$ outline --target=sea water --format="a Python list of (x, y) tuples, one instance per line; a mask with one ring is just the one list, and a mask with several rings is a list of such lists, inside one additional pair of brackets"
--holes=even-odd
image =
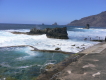
[[(0, 27), (1, 31), (0, 29), (0, 75), (4, 76), (2, 77), (7, 77), (9, 76), (14, 77), (18, 79), (22, 79), (25, 80), (30, 79), (39, 75), (40, 74), (39, 71), (41, 66), (48, 60), (54, 60), (58, 61), (55, 63), (57, 63), (63, 60), (68, 57), (70, 56), (65, 54), (59, 53), (53, 53), (45, 52), (33, 51), (32, 52), (33, 48), (26, 46), (28, 47), (8, 47), (10, 46), (14, 46), (27, 45), (32, 46), (39, 49), (48, 50), (54, 50), (58, 47), (59, 48), (63, 51), (76, 53), (96, 44), (100, 42), (96, 42), (90, 41), (90, 39), (95, 40), (95, 39), (99, 39), (104, 40), (106, 35), (106, 29), (104, 28), (97, 27), (93, 27), (89, 29), (83, 29), (83, 27), (79, 27), (67, 26), (67, 31), (69, 39), (59, 39), (47, 38), (45, 34), (41, 35), (34, 35), (16, 34), (12, 34), (11, 32), (15, 31), (22, 32), (29, 32), (30, 30), (30, 29), (35, 27), (39, 29), (43, 29), (49, 27), (49, 28), (60, 27), (65, 27), (63, 26), (53, 26), (47, 25), (41, 26), (43, 25), (25, 25), (5, 24), (1, 24)], [(86, 38), (87, 38), (87, 40), (83, 40)]]
[(56, 60), (55, 64), (63, 60), (69, 56), (68, 54), (56, 53), (41, 52), (37, 51), (31, 51), (32, 48), (30, 47), (7, 47), (3, 48), (4, 47), (0, 48), (0, 75), (3, 75), (1, 76), (6, 77), (10, 76), (11, 77), (15, 77), (17, 79), (22, 80), (20, 79), (25, 80), (30, 80), (34, 77), (38, 76), (40, 73), (40, 68), (45, 65), (50, 63), (43, 64), (47, 61), (52, 60)]

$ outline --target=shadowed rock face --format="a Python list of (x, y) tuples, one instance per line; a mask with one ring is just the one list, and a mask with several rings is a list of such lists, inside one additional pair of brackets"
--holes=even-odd
[(47, 33), (46, 34), (47, 37), (51, 38), (64, 39), (68, 39), (68, 38), (67, 34), (68, 36), (67, 32), (67, 28), (65, 26), (64, 28), (60, 28), (48, 29)]
[(47, 37), (50, 38), (63, 39), (68, 39), (67, 28), (65, 27), (61, 28), (47, 28), (42, 30), (34, 28), (30, 30), (29, 34), (46, 34)]
[(86, 27), (82, 29), (89, 29), (90, 28), (88, 23), (87, 25), (86, 23)]

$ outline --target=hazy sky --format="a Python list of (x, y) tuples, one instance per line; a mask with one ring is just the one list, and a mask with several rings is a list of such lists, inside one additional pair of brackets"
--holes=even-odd
[(72, 21), (76, 19), (78, 19), (92, 15), (93, 15), (103, 12), (101, 11), (106, 11), (106, 0), (0, 0), (0, 23), (17, 23), (34, 24), (40, 24), (44, 23), (47, 24), (51, 24), (55, 22), (57, 22), (59, 24), (67, 24)]

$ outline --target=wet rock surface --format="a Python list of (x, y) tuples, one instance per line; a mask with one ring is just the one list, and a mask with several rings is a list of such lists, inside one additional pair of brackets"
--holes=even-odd
[(45, 35), (49, 38), (62, 39), (70, 39), (68, 37), (67, 28), (65, 27), (61, 28), (48, 28), (41, 30), (43, 29), (38, 29), (34, 28), (29, 31), (31, 32), (12, 32), (10, 33), (17, 34), (21, 34), (34, 35), (38, 35), (47, 34)]
[(65, 27), (61, 28), (47, 28), (42, 30), (38, 29), (35, 28), (30, 30), (29, 34), (46, 34), (47, 37), (50, 38), (63, 39), (68, 39), (67, 28)]
[(47, 34), (45, 33), (49, 30), (47, 28), (43, 30), (34, 28), (30, 30), (29, 34)]
[(64, 39), (68, 39), (67, 28), (65, 27), (61, 28), (57, 28), (49, 29), (48, 30), (46, 34), (47, 37), (51, 38)]

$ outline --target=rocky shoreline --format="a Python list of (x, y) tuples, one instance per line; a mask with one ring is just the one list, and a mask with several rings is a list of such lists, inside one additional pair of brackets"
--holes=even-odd
[[(102, 59), (103, 56), (106, 55), (105, 53), (106, 49), (105, 50), (106, 44), (105, 42), (101, 42), (103, 43), (100, 43), (91, 47), (92, 48), (89, 48), (76, 54), (71, 55), (70, 57), (63, 61), (59, 63), (54, 66), (53, 66), (47, 71), (46, 71), (39, 76), (38, 76), (36, 80), (86, 80), (84, 79), (89, 80), (89, 79), (93, 80), (96, 79), (94, 80), (99, 80), (101, 79), (95, 76), (101, 75), (98, 73), (101, 73), (99, 72), (105, 68), (101, 68), (104, 66), (100, 66), (97, 64), (101, 64), (103, 61), (98, 63), (94, 63), (97, 61), (97, 62), (101, 59)], [(104, 73), (100, 74), (102, 75), (101, 80), (105, 80), (104, 75), (103, 77)], [(96, 68), (96, 65), (100, 70), (97, 69), (95, 73), (95, 69), (92, 70), (92, 68)], [(100, 48), (103, 47), (103, 49)], [(104, 59), (106, 59), (105, 56)], [(105, 66), (104, 62), (102, 65), (104, 64)], [(92, 51), (93, 49), (93, 53)], [(96, 59), (97, 58), (99, 59)], [(87, 77), (89, 78), (86, 78)]]
[[(92, 60), (95, 60), (96, 62), (96, 58), (99, 58), (98, 55), (101, 56), (99, 55), (103, 56), (100, 54), (98, 54), (105, 49), (106, 45), (106, 44), (105, 42), (101, 42), (103, 43), (100, 43), (89, 48), (83, 51), (76, 54), (71, 54), (70, 57), (57, 64), (49, 65), (46, 66), (45, 71), (44, 69), (41, 73), (35, 80), (65, 80), (67, 79), (72, 80), (70, 79), (74, 80), (72, 79), (78, 80), (78, 76), (79, 77), (81, 78), (80, 80), (85, 80), (85, 78), (89, 72), (89, 69), (87, 69), (88, 71), (88, 73), (85, 74), (86, 71), (85, 72), (82, 70), (86, 70), (86, 67), (87, 65), (89, 68), (89, 65), (92, 69), (92, 66), (95, 66)], [(28, 46), (33, 48), (38, 50), (34, 50), (36, 51), (42, 51), (44, 50), (40, 50), (32, 46), (26, 45), (20, 45), (16, 46), (4, 46), (7, 47), (24, 47)], [(93, 74), (91, 75), (95, 77), (92, 77), (91, 76), (92, 80), (96, 77), (94, 75), (94, 73), (95, 73), (97, 72), (93, 71), (92, 73)], [(95, 55), (95, 56), (94, 58), (93, 56), (91, 60), (90, 57), (93, 55)], [(86, 62), (87, 60), (88, 62), (90, 58), (90, 61), (89, 63)], [(90, 74), (89, 76), (88, 74), (89, 80), (90, 78)], [(103, 49), (102, 51), (101, 47), (103, 47)], [(82, 77), (80, 76), (86, 76), (84, 77), (82, 78)], [(99, 51), (98, 53), (97, 50), (99, 50)], [(74, 76), (77, 75), (77, 77)], [(3, 48), (5, 47), (0, 47)], [(101, 49), (100, 51), (99, 48)], [(103, 52), (104, 53), (106, 50)], [(92, 52), (93, 50), (93, 54)], [(102, 80), (104, 80), (103, 78)], [(68, 77), (65, 77), (66, 76)]]
[[(87, 55), (85, 54), (72, 54), (70, 57), (59, 63), (54, 65), (48, 65), (46, 69), (47, 70), (45, 70), (38, 76), (36, 80), (66, 80), (64, 79), (59, 79), (60, 77), (60, 75), (59, 78), (57, 78), (58, 74), (59, 76), (60, 74), (60, 73), (64, 75), (64, 76), (70, 73), (71, 74), (70, 70), (67, 74), (67, 72), (66, 70), (64, 74), (64, 69), (66, 69), (70, 64), (71, 66), (71, 63), (78, 61), (79, 57), (80, 59), (81, 57)], [(47, 33), (45, 31), (47, 30), (43, 30), (33, 29), (31, 30), (29, 31), (31, 32), (24, 32), (26, 33), (20, 32), (11, 32), (14, 34), (22, 34), (33, 35), (37, 35), (46, 34), (47, 37)], [(34, 50), (31, 51), (35, 51), (50, 52), (59, 52), (67, 54), (68, 53), (68, 54), (72, 52), (67, 52), (66, 52), (58, 50), (40, 50), (36, 48), (35, 48), (33, 46), (29, 46), (34, 48)], [(104, 40), (92, 40), (90, 41), (95, 41), (104, 42)], [(59, 39), (57, 38), (62, 39), (60, 37), (56, 37), (53, 36), (49, 38), (56, 38)], [(75, 46), (74, 44), (73, 46)]]
[(36, 80), (56, 80), (56, 78), (61, 72), (63, 70), (67, 67), (70, 63), (75, 62), (81, 57), (83, 56), (83, 54), (79, 54), (75, 55), (77, 54), (72, 54), (70, 57), (57, 64), (51, 66), (39, 75)]
[(82, 56), (78, 61), (72, 63), (61, 72), (62, 73), (58, 75), (57, 78), (53, 79), (56, 80), (105, 80), (106, 78), (105, 74), (106, 72), (106, 67), (105, 69), (106, 63), (105, 65), (106, 57), (106, 44), (105, 42), (101, 42), (103, 43), (100, 43), (79, 53), (80, 54), (84, 54), (83, 58)]
[(41, 30), (43, 29), (38, 29), (34, 28), (29, 31), (31, 32), (12, 32), (10, 33), (17, 34), (21, 34), (34, 35), (38, 35), (47, 34), (45, 35), (49, 38), (62, 39), (70, 39), (68, 37), (67, 28), (65, 27), (61, 28), (48, 28)]

